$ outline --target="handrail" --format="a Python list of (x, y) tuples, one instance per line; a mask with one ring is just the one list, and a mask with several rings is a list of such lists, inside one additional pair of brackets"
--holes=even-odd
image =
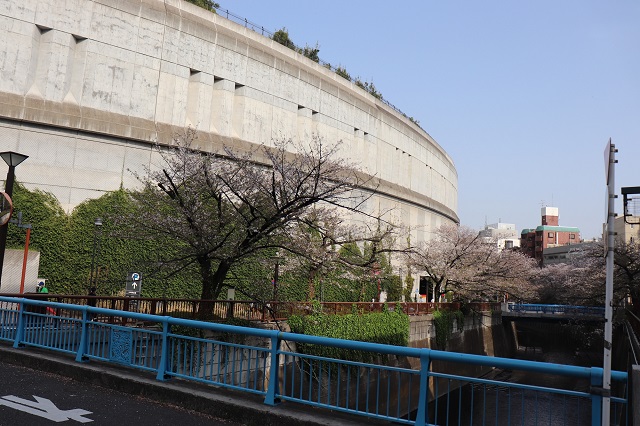
[[(76, 361), (100, 360), (155, 373), (158, 380), (176, 377), (262, 395), (265, 404), (274, 405), (281, 400), (322, 407), (364, 416), (420, 426), (432, 423), (427, 405), (440, 397), (432, 392), (439, 380), (504, 387), (519, 392), (531, 392), (549, 395), (560, 400), (563, 395), (591, 402), (591, 425), (600, 425), (599, 407), (602, 403), (603, 368), (583, 367), (399, 346), (345, 340), (162, 316), (22, 298), (0, 297), (0, 340), (13, 342), (14, 347), (28, 346), (74, 354)], [(466, 364), (579, 378), (591, 384), (591, 391), (581, 391), (491, 380), (461, 374)], [(417, 413), (408, 419), (397, 411), (381, 411), (377, 402), (370, 411), (367, 405), (359, 407), (356, 396), (355, 407), (342, 405), (336, 397), (346, 390), (349, 405), (349, 381), (356, 380), (355, 393), (360, 387), (360, 375), (350, 368), (368, 371), (361, 393), (356, 395), (368, 401), (370, 389), (377, 401), (406, 403), (406, 395), (395, 391), (383, 377), (398, 377), (398, 385), (416, 380), (420, 389), (406, 388), (417, 405)], [(388, 365), (382, 362), (344, 361), (333, 357), (307, 355), (291, 350), (287, 342), (345, 349), (366, 353), (386, 354), (414, 358), (417, 369)], [(134, 328), (96, 322), (95, 318), (101, 315), (123, 317), (140, 322), (157, 324), (162, 327)], [(221, 334), (239, 334), (267, 339), (268, 344), (240, 342), (212, 337)], [(180, 333), (171, 331), (171, 326), (210, 331), (207, 337), (192, 337), (203, 333)], [(441, 365), (433, 360), (462, 366), (455, 374), (440, 370)], [(627, 372), (611, 371), (611, 380), (618, 382), (628, 382)], [(626, 410), (627, 396), (612, 396), (611, 402)], [(296, 391), (294, 384), (305, 377), (305, 393)], [(322, 402), (319, 397), (326, 386), (333, 397)], [(574, 414), (565, 408), (564, 416)], [(344, 371), (344, 381), (340, 380), (340, 371)]]
[[(399, 305), (403, 312), (411, 316), (430, 314), (439, 310), (451, 311), (460, 310), (462, 306), (460, 302), (444, 303), (416, 302), (321, 302), (315, 303), (303, 301), (273, 301), (227, 300), (222, 299), (208, 300), (181, 298), (151, 298), (137, 297), (73, 295), (32, 293), (28, 294), (16, 294), (0, 293), (1, 297), (24, 297), (34, 300), (45, 300), (63, 303), (86, 305), (103, 308), (151, 314), (179, 316), (185, 318), (197, 319), (201, 310), (205, 310), (216, 319), (224, 320), (232, 318), (253, 321), (279, 321), (288, 319), (291, 315), (303, 315), (313, 313), (318, 305), (323, 313), (335, 315), (349, 314), (353, 312), (364, 313), (384, 312), (385, 306), (392, 311)], [(470, 309), (477, 311), (500, 311), (501, 307), (499, 303), (476, 302), (465, 305)]]

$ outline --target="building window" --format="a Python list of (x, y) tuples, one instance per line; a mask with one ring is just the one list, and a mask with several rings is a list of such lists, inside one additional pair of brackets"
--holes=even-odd
[(549, 232), (548, 234), (548, 238), (552, 238), (554, 237), (554, 233), (553, 232)]
[(505, 242), (505, 249), (512, 249), (513, 247), (513, 241), (508, 240), (506, 241)]
[(575, 239), (575, 234), (570, 234), (570, 239)]

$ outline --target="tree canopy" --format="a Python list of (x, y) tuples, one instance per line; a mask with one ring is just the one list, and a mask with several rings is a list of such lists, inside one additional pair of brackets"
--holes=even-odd
[(516, 251), (510, 250), (499, 250), (497, 245), (483, 240), (476, 231), (468, 227), (446, 224), (436, 229), (431, 239), (420, 243), (407, 252), (407, 262), (413, 269), (424, 272), (434, 286), (436, 295), (452, 290), (458, 295), (470, 300), (485, 298), (499, 294), (508, 294), (517, 298), (530, 298), (533, 292), (527, 281), (535, 270), (535, 261)]
[(129, 193), (137, 208), (113, 218), (125, 233), (136, 232), (138, 238), (155, 239), (161, 236), (171, 242), (175, 249), (160, 254), (162, 263), (177, 271), (196, 263), (199, 269), (202, 299), (213, 299), (218, 296), (232, 267), (243, 261), (260, 256), (273, 256), (278, 249), (304, 256), (296, 230), (301, 224), (322, 234), (326, 221), (315, 221), (309, 218), (322, 210), (341, 209), (351, 212), (367, 214), (361, 208), (368, 195), (357, 189), (367, 183), (354, 165), (339, 157), (340, 143), (328, 144), (321, 138), (315, 137), (305, 144), (289, 141), (276, 141), (273, 146), (262, 145), (252, 151), (240, 153), (228, 147), (217, 153), (204, 153), (197, 149), (194, 130), (187, 130), (184, 134), (177, 137), (171, 147), (158, 147), (160, 162), (137, 176), (143, 186), (142, 190)]

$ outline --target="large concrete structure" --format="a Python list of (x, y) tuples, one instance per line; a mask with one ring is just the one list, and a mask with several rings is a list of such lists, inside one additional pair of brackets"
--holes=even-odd
[(16, 171), (17, 179), (31, 188), (39, 188), (54, 194), (68, 212), (85, 199), (96, 197), (119, 186), (134, 187), (137, 183), (130, 171), (154, 165), (153, 142), (170, 143), (172, 136), (189, 125), (197, 130), (200, 149), (214, 151), (225, 145), (245, 147), (284, 138), (303, 140), (316, 133), (328, 141), (344, 141), (344, 155), (359, 162), (364, 170), (379, 181), (377, 195), (371, 200), (369, 209), (394, 209), (401, 220), (414, 229), (415, 242), (429, 237), (427, 232), (443, 223), (457, 223), (457, 174), (452, 159), (425, 131), (384, 103), (324, 67), (287, 48), (240, 25), (181, 0), (0, 0), (0, 151), (13, 150), (30, 156)]

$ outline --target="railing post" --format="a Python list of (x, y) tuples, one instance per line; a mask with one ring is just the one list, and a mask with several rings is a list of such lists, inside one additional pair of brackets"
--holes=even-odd
[(602, 403), (603, 395), (602, 397), (603, 385), (603, 368), (591, 367), (591, 391), (590, 389), (592, 406), (592, 417), (591, 426), (601, 426), (602, 418)]
[(89, 360), (84, 356), (86, 355), (88, 344), (88, 329), (87, 325), (88, 317), (88, 310), (86, 306), (84, 306), (82, 312), (81, 336), (79, 345), (75, 361), (78, 362), (85, 362)]
[(19, 307), (18, 322), (16, 328), (16, 333), (13, 347), (18, 348), (22, 346), (21, 343), (24, 338), (24, 313), (26, 306), (24, 301), (19, 302)]
[(281, 341), (279, 337), (279, 332), (274, 331), (271, 337), (270, 360), (271, 358), (268, 388), (264, 403), (268, 405), (274, 406), (280, 403), (280, 399), (275, 396), (279, 393), (279, 353)]
[(424, 426), (428, 424), (428, 410), (429, 380), (430, 358), (431, 349), (422, 349), (420, 352), (420, 379), (419, 396), (418, 407), (415, 422), (415, 426)]
[(163, 323), (162, 339), (161, 346), (161, 356), (158, 368), (156, 379), (160, 381), (165, 381), (171, 378), (166, 375), (166, 372), (169, 360), (168, 353), (169, 355), (169, 342), (168, 335), (170, 331), (170, 325), (168, 320), (165, 316)]

